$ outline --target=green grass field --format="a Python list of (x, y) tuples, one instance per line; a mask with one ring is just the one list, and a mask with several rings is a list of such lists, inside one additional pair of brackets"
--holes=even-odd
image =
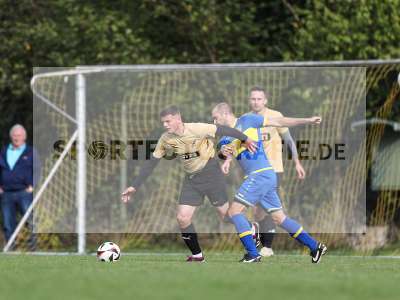
[(240, 299), (244, 300), (255, 299), (364, 299), (400, 299), (400, 259), (376, 257), (350, 257), (326, 255), (320, 265), (311, 264), (309, 256), (277, 256), (267, 259), (258, 264), (241, 264), (236, 262), (240, 257), (240, 253), (223, 255), (219, 254), (207, 255), (207, 263), (184, 263), (182, 255), (147, 255), (123, 256), (118, 263), (97, 263), (95, 256), (40, 256), (18, 255), (0, 255), (0, 299), (8, 300), (21, 299), (116, 299), (204, 299)]

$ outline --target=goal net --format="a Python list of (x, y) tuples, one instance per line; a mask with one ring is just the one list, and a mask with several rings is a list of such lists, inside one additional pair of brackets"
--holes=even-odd
[[(382, 246), (382, 241), (372, 241), (367, 229), (381, 230), (387, 237), (399, 210), (399, 175), (390, 162), (399, 145), (396, 141), (382, 148), (382, 141), (390, 126), (384, 122), (396, 105), (399, 95), (396, 77), (400, 69), (400, 62), (368, 62), (334, 63), (218, 65), (131, 66), (83, 67), (64, 70), (56, 69), (37, 69), (32, 84), (34, 99), (34, 147), (39, 151), (41, 166), (40, 183), (35, 190), (35, 202), (31, 214), (37, 239), (37, 249), (42, 251), (73, 249), (77, 233), (94, 240), (103, 234), (114, 234), (114, 238), (123, 247), (141, 248), (150, 245), (153, 237), (172, 236), (179, 231), (175, 218), (177, 201), (185, 174), (181, 165), (174, 160), (162, 160), (155, 170), (138, 191), (131, 203), (124, 205), (120, 200), (120, 193), (137, 176), (144, 161), (149, 158), (162, 131), (158, 113), (170, 104), (178, 105), (185, 122), (211, 122), (211, 108), (220, 101), (231, 103), (235, 114), (239, 116), (249, 111), (249, 91), (254, 86), (264, 87), (268, 94), (268, 107), (291, 117), (323, 116), (321, 126), (305, 126), (289, 129), (297, 142), (301, 161), (307, 173), (306, 181), (298, 180), (290, 154), (284, 147), (284, 174), (281, 178), (280, 196), (287, 214), (301, 222), (308, 231), (315, 233), (332, 245), (343, 247), (363, 246), (366, 251)], [(207, 241), (208, 248), (219, 250), (232, 249), (238, 246), (233, 226), (220, 221), (214, 208), (206, 201), (197, 209), (194, 221), (196, 228)], [(227, 179), (229, 195), (233, 196), (243, 179), (240, 169), (236, 165)], [(15, 235), (16, 249), (26, 250), (29, 231), (22, 225)], [(379, 103), (380, 109), (375, 111), (369, 109), (369, 102)], [(287, 247), (287, 242), (283, 239), (277, 243)], [(367, 201), (373, 201), (375, 205), (370, 209)], [(386, 166), (383, 172), (378, 166)]]

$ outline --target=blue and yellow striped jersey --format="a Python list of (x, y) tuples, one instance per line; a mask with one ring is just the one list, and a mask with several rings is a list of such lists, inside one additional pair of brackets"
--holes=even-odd
[(242, 132), (251, 139), (256, 142), (258, 148), (256, 152), (252, 153), (240, 144), (242, 142), (234, 138), (225, 136), (220, 139), (218, 146), (228, 145), (233, 148), (235, 156), (246, 175), (271, 169), (273, 169), (265, 153), (262, 141), (260, 128), (264, 126), (264, 116), (249, 113), (238, 118), (234, 127), (236, 129)]

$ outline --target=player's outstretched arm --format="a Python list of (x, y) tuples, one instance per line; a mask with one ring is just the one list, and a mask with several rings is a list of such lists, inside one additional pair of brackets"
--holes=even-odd
[(267, 118), (265, 126), (284, 127), (292, 127), (301, 125), (305, 125), (309, 124), (316, 125), (320, 124), (322, 119), (318, 116), (312, 116), (314, 117), (306, 118), (297, 118), (279, 117)]
[(136, 191), (149, 176), (150, 176), (154, 169), (156, 167), (160, 160), (152, 156), (153, 157), (149, 160), (145, 161), (141, 167), (139, 174), (135, 179), (131, 186), (127, 188), (123, 191), (121, 195), (121, 199), (124, 203), (128, 202), (133, 195)]

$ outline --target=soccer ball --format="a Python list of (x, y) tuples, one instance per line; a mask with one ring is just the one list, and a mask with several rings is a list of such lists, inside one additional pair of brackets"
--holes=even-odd
[(106, 262), (111, 262), (118, 261), (120, 258), (120, 249), (118, 245), (112, 242), (106, 242), (102, 244), (98, 247), (97, 253), (97, 257), (99, 261)]

